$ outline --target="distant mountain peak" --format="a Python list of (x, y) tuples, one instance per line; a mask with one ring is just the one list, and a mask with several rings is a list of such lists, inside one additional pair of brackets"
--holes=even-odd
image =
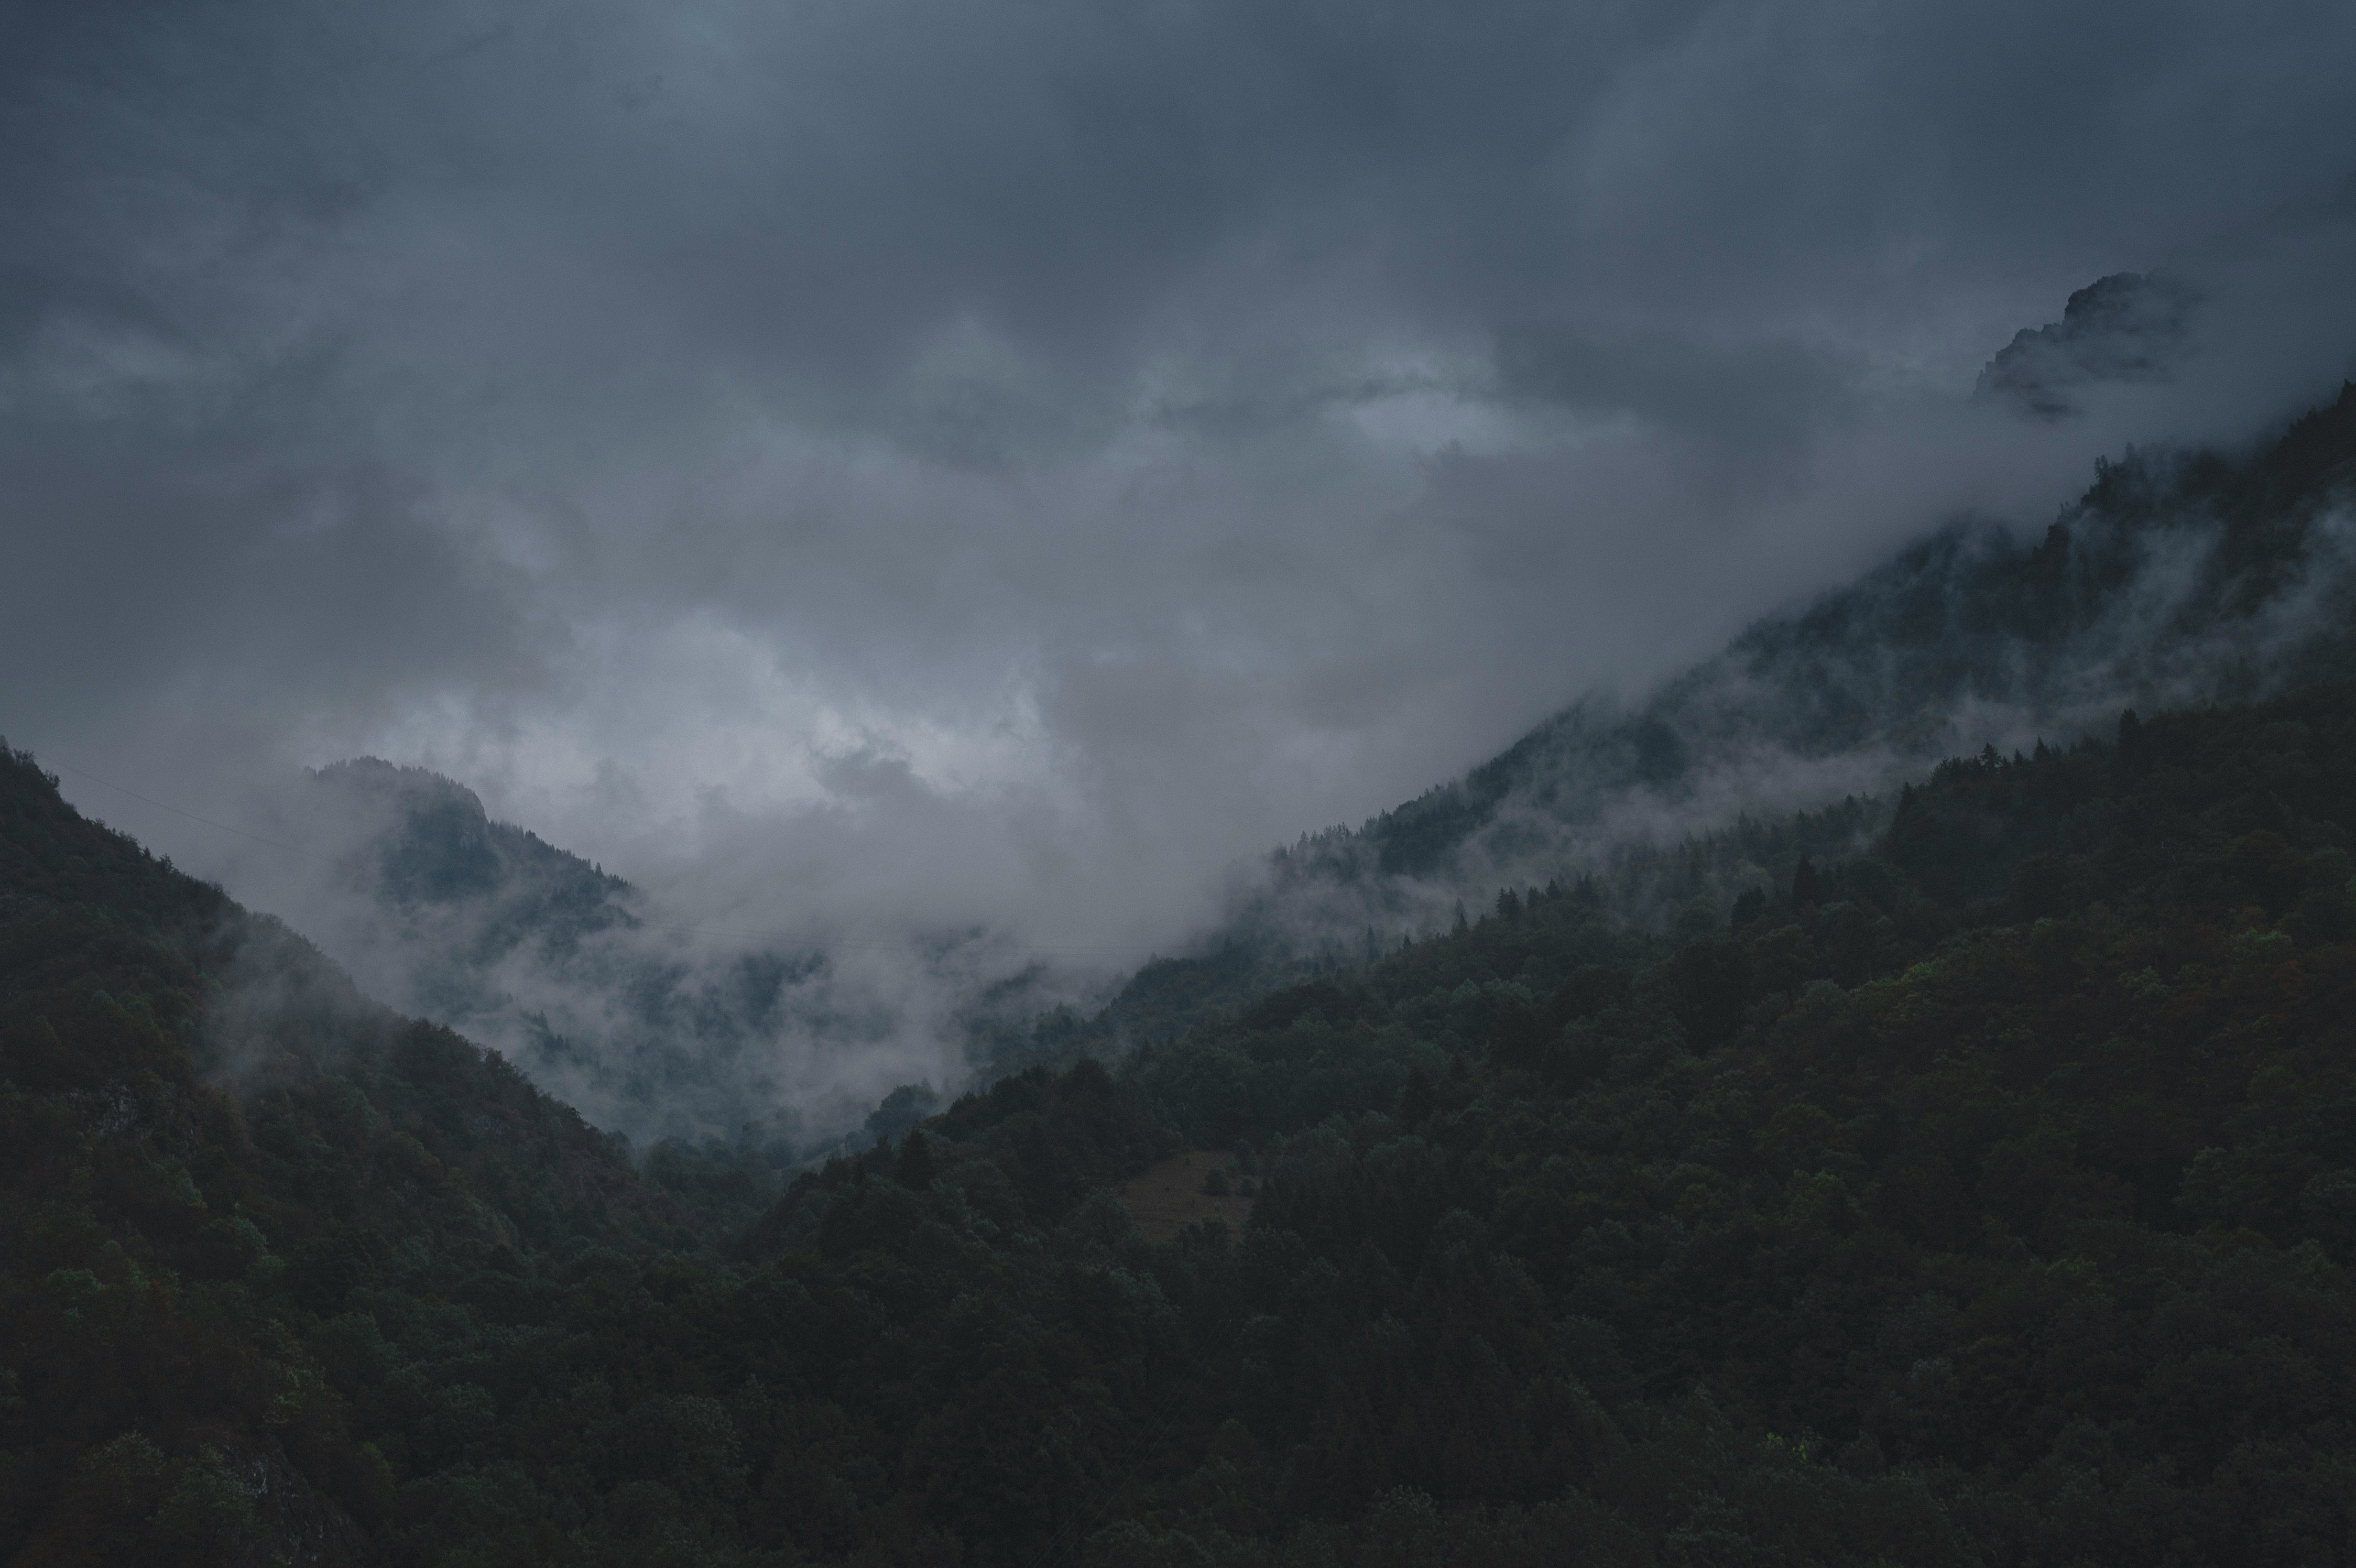
[(397, 802), (404, 805), (442, 805), (453, 807), (487, 822), (487, 814), (476, 793), (454, 780), (425, 768), (397, 764), (371, 755), (348, 759), (309, 771), (315, 781), (348, 794)]
[(553, 898), (593, 929), (624, 918), (614, 901), (630, 894), (629, 884), (510, 824), (491, 819), (475, 791), (436, 772), (364, 755), (310, 771), (311, 780), (335, 805), (357, 815), (355, 846), (375, 895), (400, 908), (479, 902), (541, 906)]
[(2069, 418), (2081, 411), (2077, 394), (2096, 384), (2167, 380), (2187, 348), (2190, 320), (2201, 297), (2190, 284), (2164, 273), (2119, 272), (2104, 277), (2070, 295), (2061, 321), (2019, 331), (1980, 373), (1975, 396), (2006, 404), (2025, 417), (2050, 421)]

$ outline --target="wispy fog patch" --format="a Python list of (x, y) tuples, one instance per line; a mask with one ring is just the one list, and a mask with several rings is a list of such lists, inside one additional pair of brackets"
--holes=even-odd
[[(1099, 999), (1102, 975), (1048, 971), (1031, 949), (980, 923), (917, 925), (899, 917), (907, 897), (816, 901), (831, 911), (815, 915), (805, 899), (764, 880), (791, 868), (740, 862), (736, 886), (702, 886), (705, 909), (648, 892), (486, 813), (473, 791), (432, 773), (365, 759), (324, 768), (245, 803), (258, 847), (242, 874), (257, 898), (311, 933), (373, 998), (456, 1029), (496, 1049), (599, 1124), (638, 1137), (745, 1138), (787, 1156), (853, 1129), (888, 1090), (904, 1083), (960, 1084), (974, 1070), (968, 1048), (980, 1031), (1063, 1003)], [(254, 1030), (282, 1017), (308, 1017), (314, 999), (278, 994), (311, 972), (249, 942), (216, 1022), (223, 1069), (251, 1075), (275, 1050)], [(862, 788), (885, 795), (915, 787), (905, 762), (845, 758)], [(260, 927), (307, 946), (267, 919)]]
[(297, 1080), (324, 1066), (331, 1071), (342, 1064), (335, 1053), (386, 1040), (402, 1023), (383, 1004), (361, 993), (345, 973), (323, 956), (317, 945), (271, 916), (240, 916), (213, 936), (222, 950), (202, 1017), (197, 1045), (199, 1070), (208, 1081), (250, 1091), (279, 1079)]
[[(2304, 681), (2356, 674), (2356, 558), (2350, 507), (2356, 392), (2317, 418), (2336, 457), (2319, 468), (2291, 443), (2234, 472), (2199, 453), (2158, 453), (2115, 467), (2035, 545), (1989, 524), (1953, 526), (1847, 587), (1749, 628), (1728, 646), (1633, 704), (1598, 694), (1571, 706), (1493, 762), (1357, 828), (1303, 837), (1238, 903), (1237, 926), (1304, 955), (1348, 958), (1444, 929), (1460, 907), (1483, 908), (1500, 890), (1571, 881), (1721, 830), (1860, 796), (1883, 799), (1860, 820), (1869, 828), (1896, 789), (1945, 757), (2107, 735), (2124, 710), (2260, 699)], [(1622, 887), (1623, 913), (1655, 922), (1676, 912), (1664, 894)]]

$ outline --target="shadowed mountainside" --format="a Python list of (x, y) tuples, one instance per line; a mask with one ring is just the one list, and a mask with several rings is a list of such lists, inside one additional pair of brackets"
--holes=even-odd
[(548, 1268), (589, 1248), (684, 1238), (685, 1210), (639, 1181), (623, 1151), (492, 1053), (372, 1003), (305, 940), (73, 812), (29, 757), (0, 749), (0, 1551), (16, 1563), (175, 1561), (366, 1561), (365, 1530), (382, 1518), (391, 1480), (381, 1451), (356, 1440), (313, 1352), (285, 1335), (284, 1313), (338, 1301), (356, 1280), (395, 1273), (459, 1295), (468, 1268), (495, 1267), (520, 1289), (558, 1285), (514, 1260), (533, 1255)]
[[(1950, 761), (1899, 795), (1867, 854), (1814, 862), (1667, 934), (1617, 922), (1579, 887), (1509, 897), (1460, 930), (1223, 1011), (1120, 1062), (1017, 1072), (702, 1227), (492, 1056), (364, 1003), (305, 947), (72, 814), (27, 758), (0, 770), (0, 1551), (17, 1563), (642, 1564), (1376, 1568), (1413, 1560), (1470, 1563), (1987, 1564), (2339, 1561), (2356, 1546), (2347, 1412), (2356, 1401), (2356, 686), (2117, 723), (2115, 740)], [(1110, 1190), (1185, 1147), (1225, 1149), (1257, 1185), (1248, 1222), (1150, 1237)]]
[(669, 1138), (751, 1140), (773, 1164), (786, 1164), (841, 1137), (912, 1065), (940, 1078), (967, 1027), (1033, 1014), (1061, 993), (1034, 959), (978, 932), (904, 932), (849, 944), (829, 938), (764, 941), (759, 933), (669, 919), (640, 890), (520, 827), (489, 818), (475, 793), (438, 773), (365, 757), (317, 770), (273, 806), (272, 833), (313, 847), (301, 863), (278, 869), (273, 897), (375, 997), (498, 1046), (539, 1083), (604, 1125), (648, 1142)]

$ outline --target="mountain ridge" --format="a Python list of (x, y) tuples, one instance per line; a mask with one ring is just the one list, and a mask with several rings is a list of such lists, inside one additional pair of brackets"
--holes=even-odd
[[(1057, 1062), (1172, 1037), (1205, 1014), (1437, 933), (1513, 890), (1578, 883), (1621, 916), (1660, 926), (1704, 894), (1722, 908), (1744, 889), (1786, 877), (1798, 854), (1856, 854), (1884, 826), (1903, 781), (1947, 754), (2069, 740), (2106, 727), (2121, 709), (2252, 698), (2356, 672), (2356, 529), (2343, 519), (2356, 485), (2356, 380), (2235, 457), (2203, 449), (2147, 448), (2096, 461), (2094, 483), (2031, 542), (1992, 521), (1950, 523), (1856, 580), (1758, 622), (1637, 703), (1582, 697), (1466, 773), (1359, 824), (1310, 833), (1269, 856), (1267, 882), (1188, 951), (1142, 965), (1100, 1013), (999, 1030), (983, 1050), (993, 1063)], [(1822, 825), (1777, 848), (1772, 868), (1740, 848), (1777, 840), (1757, 822), (1815, 810)]]
[[(1647, 792), (1669, 805), (1708, 768), (1710, 752), (1811, 763), (1886, 750), (1898, 769), (1997, 737), (1959, 732), (1974, 706), (2019, 709), (2019, 723), (2082, 724), (2129, 704), (2150, 707), (2196, 695), (2247, 699), (2269, 681), (2297, 684), (2347, 669), (2356, 637), (2319, 613), (2285, 630), (2262, 622), (2308, 574), (2328, 574), (2337, 607), (2350, 593), (2336, 539), (2319, 539), (2356, 480), (2356, 381), (2237, 464), (2211, 453), (2137, 452), (2098, 464), (2095, 482), (2031, 545), (1995, 524), (1951, 524), (1849, 584), (1825, 592), (1794, 612), (1764, 618), (1629, 710), (1593, 697), (1578, 700), (1466, 773), (1361, 825), (1309, 837), (1310, 859), (1334, 863), (1333, 875), (1429, 875), (1465, 854), (1516, 805), (1570, 826), (1599, 815), (1601, 796)], [(2138, 587), (2166, 592), (2158, 604), (2122, 603)], [(2212, 634), (2241, 641), (2219, 649), (2193, 645)]]

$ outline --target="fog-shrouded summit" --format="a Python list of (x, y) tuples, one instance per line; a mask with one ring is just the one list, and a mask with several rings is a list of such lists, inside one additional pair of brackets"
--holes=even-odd
[(346, 851), (339, 869), (395, 909), (409, 911), (496, 896), (499, 906), (481, 944), (484, 955), (497, 958), (529, 939), (551, 949), (575, 946), (586, 936), (633, 921), (618, 901), (629, 885), (512, 826), (490, 820), (476, 793), (429, 771), (362, 757), (329, 765), (312, 773), (323, 813), (348, 813), (363, 842)]
[(989, 931), (822, 932), (797, 944), (769, 931), (693, 923), (629, 883), (514, 825), (492, 819), (473, 790), (431, 771), (363, 757), (316, 769), (249, 805), (273, 839), (305, 850), (256, 884), (376, 997), (498, 1048), (537, 1082), (606, 1127), (637, 1138), (746, 1141), (785, 1161), (856, 1128), (894, 1085), (963, 1081), (967, 1042), (976, 1032), (1089, 994), (1060, 988), (1037, 959)]
[(2021, 330), (1980, 373), (1975, 395), (2007, 404), (2029, 416), (2049, 420), (2067, 417), (2079, 411), (2078, 396), (2103, 384), (2166, 382), (2189, 347), (2190, 316), (2201, 301), (2197, 288), (2167, 274), (2118, 273), (2102, 279), (2071, 294), (2061, 322)]
[[(1938, 758), (1995, 746), (2007, 752), (2107, 730), (2123, 708), (2240, 700), (2356, 673), (2356, 381), (2244, 458), (2162, 447), (2098, 464), (2097, 481), (2036, 539), (1986, 523), (1959, 521), (1909, 547), (1852, 583), (1746, 629), (1724, 648), (1633, 704), (1597, 695), (1580, 699), (1483, 765), (1364, 824), (1308, 837), (1278, 857), (1275, 881), (1243, 919), (1242, 929), (1338, 955), (1437, 930), (1469, 897), (1479, 909), (1501, 889), (1606, 873), (1629, 852), (1658, 849), (1734, 824), (1888, 788)], [(1681, 893), (1723, 902), (1768, 877), (1737, 858)], [(1670, 887), (1626, 887), (1624, 912), (1653, 922), (1674, 912)]]

